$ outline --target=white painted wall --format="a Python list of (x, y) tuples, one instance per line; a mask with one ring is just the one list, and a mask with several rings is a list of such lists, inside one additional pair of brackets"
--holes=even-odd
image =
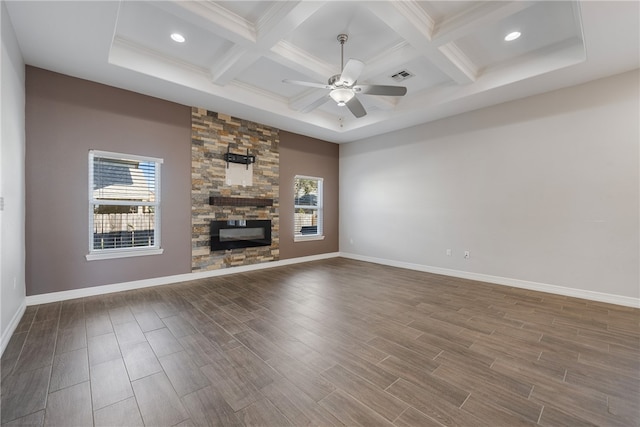
[[(483, 109), (424, 125), (343, 145), (340, 152), (340, 252), (348, 256), (456, 275), (614, 302), (637, 304), (640, 296), (639, 261), (639, 144), (640, 138), (639, 71), (630, 72), (585, 84)], [(463, 259), (463, 250), (470, 250), (471, 258)], [(446, 249), (452, 249), (452, 256), (446, 256)]]
[(25, 147), (25, 66), (4, 1), (0, 3), (1, 50), (0, 65), (1, 96), (0, 111), (0, 196), (4, 201), (4, 208), (0, 213), (0, 317), (1, 347), (2, 353), (25, 308)]

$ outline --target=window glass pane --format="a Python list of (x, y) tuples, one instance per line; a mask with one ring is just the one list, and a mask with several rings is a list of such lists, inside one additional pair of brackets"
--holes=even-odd
[(313, 179), (299, 178), (295, 180), (295, 187), (294, 204), (297, 206), (318, 206), (318, 179)]
[(92, 255), (104, 250), (110, 250), (140, 248), (160, 248), (160, 229), (159, 224), (160, 212), (160, 166), (163, 160), (154, 158), (98, 151), (89, 151), (89, 165), (90, 169), (89, 250)]
[(299, 235), (303, 235), (318, 234), (318, 210), (314, 209), (296, 209), (294, 215), (294, 226), (295, 234)]
[(323, 232), (322, 221), (322, 208), (323, 204), (322, 199), (322, 178), (296, 176), (294, 182), (294, 237), (317, 236), (322, 236)]
[(124, 206), (94, 205), (93, 224), (93, 250), (121, 248), (154, 246), (155, 242), (155, 216), (154, 207), (146, 206)]
[(151, 202), (155, 201), (156, 174), (156, 165), (152, 162), (142, 162), (100, 157), (95, 157), (93, 167), (93, 196), (94, 200), (126, 200), (146, 202)]

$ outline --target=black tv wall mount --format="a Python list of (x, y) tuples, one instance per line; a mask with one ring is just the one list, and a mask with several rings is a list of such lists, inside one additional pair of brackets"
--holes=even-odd
[(230, 152), (230, 145), (227, 146), (227, 151), (224, 155), (224, 159), (227, 163), (226, 167), (229, 168), (229, 163), (235, 163), (247, 165), (246, 166), (247, 171), (249, 164), (254, 164), (256, 159), (254, 155), (249, 155), (249, 148), (246, 152), (246, 155), (242, 154), (235, 154)]

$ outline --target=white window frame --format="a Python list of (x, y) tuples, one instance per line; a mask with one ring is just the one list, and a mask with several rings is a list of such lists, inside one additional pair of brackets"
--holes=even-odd
[[(318, 181), (318, 192), (317, 196), (318, 204), (317, 206), (300, 205), (295, 205), (295, 194), (294, 197), (294, 220), (292, 226), (294, 230), (294, 242), (300, 242), (322, 240), (325, 238), (324, 233), (324, 212), (323, 189), (323, 178), (319, 177), (302, 175), (295, 175), (293, 185), (295, 191), (295, 184), (296, 180), (301, 179), (315, 180)], [(296, 235), (295, 224), (295, 213), (297, 209), (315, 209), (318, 213), (318, 227), (317, 234), (307, 235)]]
[[(88, 188), (89, 206), (89, 221), (88, 234), (89, 252), (86, 256), (87, 261), (153, 255), (158, 255), (163, 253), (161, 246), (161, 168), (164, 159), (151, 157), (96, 150), (89, 150), (89, 184)], [(154, 207), (154, 246), (123, 248), (94, 249), (94, 205), (128, 206), (133, 205)], [(119, 201), (115, 200), (109, 201), (94, 199), (94, 157), (110, 158), (116, 160), (126, 160), (142, 162), (152, 162), (156, 164), (155, 176), (155, 201), (151, 202), (133, 202), (129, 200), (123, 200)]]

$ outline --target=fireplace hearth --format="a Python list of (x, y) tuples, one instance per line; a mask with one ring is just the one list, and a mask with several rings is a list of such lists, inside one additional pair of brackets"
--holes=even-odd
[(271, 246), (271, 220), (227, 220), (225, 221), (211, 221), (211, 251), (226, 250), (251, 247), (264, 246)]

